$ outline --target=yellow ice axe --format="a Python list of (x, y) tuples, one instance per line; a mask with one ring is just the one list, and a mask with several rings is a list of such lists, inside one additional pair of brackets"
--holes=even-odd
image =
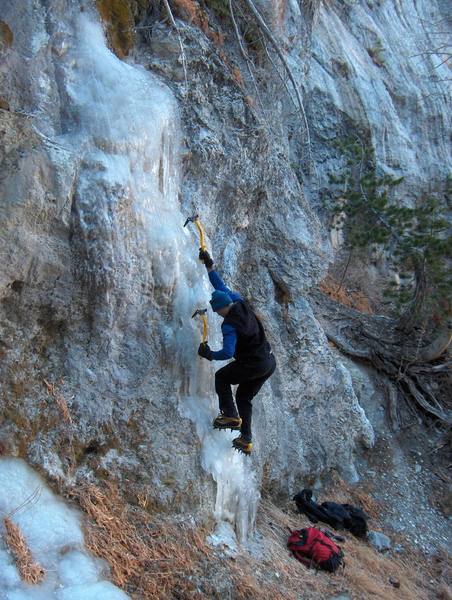
[(203, 323), (203, 328), (202, 343), (206, 343), (208, 338), (208, 334), (207, 336), (208, 331), (207, 312), (207, 308), (203, 309), (198, 309), (193, 313), (192, 318), (195, 318), (198, 314), (201, 318)]
[(195, 215), (187, 218), (186, 223), (185, 221), (184, 228), (189, 222), (193, 222), (196, 226), (198, 230), (200, 238), (200, 246), (201, 250), (206, 251), (207, 247), (205, 243), (205, 233), (202, 225), (199, 219), (199, 215)]

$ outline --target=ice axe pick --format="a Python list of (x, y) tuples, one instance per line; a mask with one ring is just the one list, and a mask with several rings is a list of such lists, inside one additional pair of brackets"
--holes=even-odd
[(208, 338), (207, 333), (208, 329), (207, 318), (207, 308), (203, 309), (198, 309), (193, 313), (192, 318), (195, 318), (198, 314), (201, 318), (203, 323), (203, 328), (202, 343), (206, 343)]
[(199, 214), (198, 216), (197, 214), (190, 217), (188, 217), (184, 224), (184, 227), (186, 227), (188, 223), (193, 222), (196, 226), (198, 230), (200, 238), (200, 247), (204, 252), (207, 248), (207, 247), (205, 243), (205, 233), (202, 225), (199, 219)]

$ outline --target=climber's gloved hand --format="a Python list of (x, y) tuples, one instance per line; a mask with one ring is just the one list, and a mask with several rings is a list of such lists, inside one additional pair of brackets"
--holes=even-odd
[(202, 250), (204, 249), (200, 248), (199, 253), (199, 258), (204, 264), (208, 269), (213, 267), (214, 262), (207, 250)]
[(198, 355), (210, 361), (212, 360), (212, 352), (207, 342), (204, 342), (199, 345), (198, 351)]

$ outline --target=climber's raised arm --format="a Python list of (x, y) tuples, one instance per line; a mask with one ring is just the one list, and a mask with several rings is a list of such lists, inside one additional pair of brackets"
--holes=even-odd
[(229, 289), (214, 268), (214, 263), (209, 253), (205, 250), (200, 249), (199, 257), (204, 263), (208, 272), (209, 279), (212, 285), (217, 291), (222, 292), (226, 294), (231, 297), (232, 303), (242, 299), (241, 295)]

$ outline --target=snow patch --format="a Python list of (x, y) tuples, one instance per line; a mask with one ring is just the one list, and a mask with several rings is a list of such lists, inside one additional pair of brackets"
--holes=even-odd
[[(23, 460), (16, 458), (0, 458), (0, 509), (2, 538), (0, 542), (0, 600), (128, 600), (128, 596), (113, 584), (103, 579), (106, 569), (105, 563), (89, 555), (84, 548), (84, 542), (79, 513), (68, 506), (49, 489), (44, 482)], [(18, 570), (5, 542), (3, 520), (7, 516), (19, 527), (25, 538), (34, 560), (45, 569), (46, 574), (42, 583), (31, 586), (22, 582)]]

